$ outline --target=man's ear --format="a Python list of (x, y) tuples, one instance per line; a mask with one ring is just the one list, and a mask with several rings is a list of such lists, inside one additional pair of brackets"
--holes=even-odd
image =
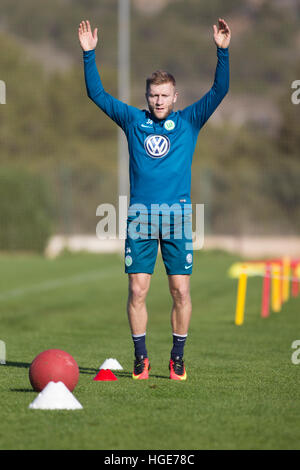
[(178, 92), (176, 89), (174, 96), (173, 103), (176, 103), (178, 96)]

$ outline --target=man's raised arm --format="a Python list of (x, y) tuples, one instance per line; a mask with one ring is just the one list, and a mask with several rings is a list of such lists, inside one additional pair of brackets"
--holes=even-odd
[(85, 80), (88, 97), (108, 115), (116, 123), (125, 130), (126, 127), (133, 118), (135, 108), (132, 107), (118, 100), (105, 91), (96, 65), (95, 49), (98, 41), (98, 30), (96, 27), (92, 33), (92, 30), (89, 21), (82, 21), (79, 26), (78, 31), (78, 36), (81, 47), (83, 51), (84, 69)]
[(223, 99), (229, 90), (229, 52), (228, 48), (230, 43), (231, 33), (227, 24), (223, 19), (219, 18), (218, 27), (213, 24), (214, 40), (217, 47), (217, 54), (218, 60), (213, 85), (209, 91), (197, 102), (189, 106), (182, 111), (182, 117), (192, 122), (195, 127), (200, 130)]

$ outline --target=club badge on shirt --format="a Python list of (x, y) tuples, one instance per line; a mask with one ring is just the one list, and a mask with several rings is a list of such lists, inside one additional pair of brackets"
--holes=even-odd
[(164, 125), (165, 129), (169, 131), (174, 129), (175, 128), (175, 124), (173, 120), (166, 120), (165, 124)]

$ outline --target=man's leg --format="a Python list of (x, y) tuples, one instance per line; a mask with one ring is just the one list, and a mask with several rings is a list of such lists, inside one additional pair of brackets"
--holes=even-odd
[(129, 287), (127, 309), (128, 317), (132, 335), (140, 335), (145, 333), (147, 324), (148, 316), (146, 306), (146, 298), (150, 285), (151, 278), (151, 274), (145, 273), (128, 273)]
[(192, 305), (190, 293), (190, 275), (168, 275), (169, 283), (169, 287), (173, 302), (172, 310), (171, 315), (171, 322), (173, 334), (181, 335), (187, 335), (191, 317), (192, 309)]
[(186, 373), (183, 359), (185, 342), (187, 337), (192, 311), (192, 305), (190, 293), (190, 275), (169, 275), (169, 286), (173, 301), (171, 316), (171, 321), (173, 337), (173, 346), (171, 351), (170, 368), (170, 378), (177, 380), (186, 380)]
[(127, 310), (130, 327), (134, 344), (135, 352), (134, 370), (132, 376), (135, 379), (147, 379), (149, 375), (148, 374), (150, 367), (146, 346), (146, 330), (148, 318), (148, 315), (146, 307), (146, 298), (150, 286), (151, 274), (145, 273), (133, 273), (128, 274), (129, 284), (128, 300), (127, 305)]

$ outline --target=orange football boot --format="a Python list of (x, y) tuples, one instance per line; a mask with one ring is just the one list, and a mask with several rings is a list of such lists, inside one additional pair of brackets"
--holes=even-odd
[(187, 376), (185, 368), (183, 359), (176, 357), (175, 360), (171, 359), (170, 360), (169, 365), (170, 375), (170, 379), (175, 380), (185, 381), (187, 378)]
[(149, 361), (149, 359), (142, 356), (139, 357), (134, 360), (134, 370), (132, 374), (132, 378), (136, 380), (141, 380), (150, 378), (149, 377), (149, 370), (151, 369)]

